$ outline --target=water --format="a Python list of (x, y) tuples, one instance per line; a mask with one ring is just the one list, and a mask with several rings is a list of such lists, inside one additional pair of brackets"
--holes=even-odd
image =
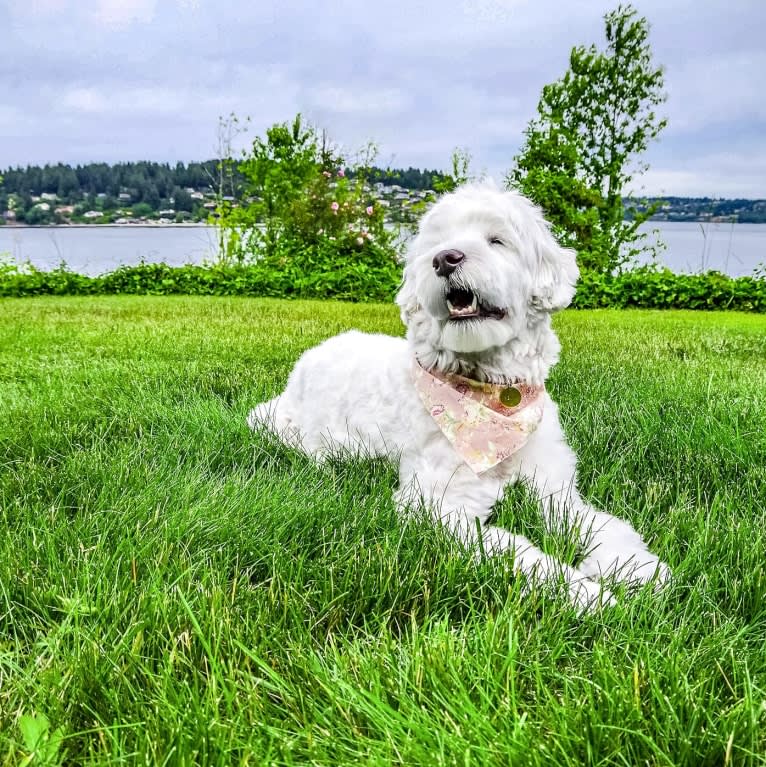
[(58, 227), (0, 227), (0, 254), (9, 254), (16, 263), (29, 262), (40, 269), (50, 269), (64, 262), (72, 271), (94, 276), (110, 271), (122, 265), (132, 265), (142, 262), (164, 262), (170, 265), (198, 264), (214, 259), (217, 251), (216, 228), (207, 226), (174, 226), (159, 227), (120, 226)]
[[(0, 226), (0, 254), (7, 253), (18, 263), (29, 261), (39, 268), (49, 269), (65, 262), (70, 269), (84, 274), (97, 275), (114, 269), (119, 265), (163, 261), (171, 265), (197, 264), (216, 258), (216, 229), (205, 226), (134, 227), (93, 226), (89, 227), (50, 227), (32, 228)], [(678, 272), (696, 272), (706, 269), (715, 269), (733, 276), (748, 275), (760, 264), (766, 264), (766, 224), (692, 223), (650, 222), (641, 228), (646, 231), (657, 230), (668, 247), (657, 260)]]
[(647, 222), (640, 229), (651, 234), (652, 229), (659, 229), (659, 237), (667, 247), (656, 259), (676, 272), (693, 273), (712, 269), (734, 276), (750, 275), (758, 266), (766, 266), (766, 224), (701, 223), (697, 222)]

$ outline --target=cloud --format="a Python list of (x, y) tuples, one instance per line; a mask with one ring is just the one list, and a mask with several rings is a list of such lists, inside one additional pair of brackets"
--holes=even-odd
[(696, 132), (710, 125), (755, 120), (766, 122), (766, 99), (762, 98), (763, 86), (755, 76), (755, 72), (766, 72), (766, 50), (738, 51), (714, 55), (695, 55), (669, 72), (667, 77), (669, 97), (667, 108), (670, 116), (667, 134), (686, 134)]
[(111, 27), (121, 27), (129, 25), (135, 22), (140, 23), (150, 23), (154, 17), (156, 5), (156, 0), (95, 0), (94, 19), (99, 23)]
[(409, 104), (409, 100), (404, 92), (397, 88), (377, 88), (373, 86), (351, 88), (343, 85), (320, 85), (310, 96), (311, 106), (319, 110), (344, 114), (356, 114), (360, 113), (375, 115), (401, 113)]
[[(548, 0), (461, 0), (455, 3), (395, 0), (374, 4), (343, 0), (312, 4), (294, 0), (262, 0), (252, 4), (220, 0), (92, 0), (8, 0), (8, 24), (0, 60), (0, 78), (4, 85), (0, 166), (42, 162), (135, 159), (187, 160), (208, 157), (213, 153), (218, 116), (232, 113), (252, 116), (253, 133), (301, 111), (350, 150), (374, 139), (381, 148), (380, 160), (410, 165), (447, 168), (453, 147), (468, 147), (478, 167), (500, 178), (509, 167), (544, 85), (564, 74), (572, 45), (603, 42), (603, 14), (614, 6), (607, 0), (563, 4)], [(766, 172), (759, 176), (752, 170), (766, 151), (766, 101), (760, 95), (758, 73), (766, 70), (766, 50), (761, 31), (766, 23), (766, 8), (760, 0), (738, 0), (737, 13), (724, 0), (642, 0), (640, 11), (649, 17), (655, 59), (666, 66), (669, 126), (646, 155), (654, 170), (643, 181), (660, 189), (739, 190), (766, 197)]]
[(766, 197), (766, 189), (764, 183), (766, 176), (766, 151), (762, 150), (746, 156), (728, 152), (722, 152), (695, 157), (694, 162), (681, 169), (665, 167), (651, 168), (641, 179), (644, 190), (653, 195), (761, 198)]
[(136, 87), (128, 85), (117, 85), (107, 90), (91, 87), (75, 87), (65, 90), (58, 103), (59, 108), (66, 112), (83, 113), (89, 115), (123, 115), (127, 113), (149, 116), (160, 114), (172, 115), (188, 107), (190, 102), (190, 95), (168, 87)]

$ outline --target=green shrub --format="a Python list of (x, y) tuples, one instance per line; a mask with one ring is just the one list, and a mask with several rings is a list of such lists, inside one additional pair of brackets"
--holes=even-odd
[(576, 308), (630, 307), (669, 309), (735, 310), (757, 312), (766, 312), (766, 274), (758, 272), (751, 276), (733, 278), (716, 271), (693, 274), (677, 274), (666, 268), (643, 266), (612, 275), (587, 272), (583, 274), (578, 285), (574, 303)]
[(329, 256), (320, 249), (306, 249), (283, 256), (278, 253), (256, 264), (194, 266), (172, 267), (162, 263), (122, 267), (98, 277), (90, 277), (70, 271), (64, 265), (48, 272), (29, 265), (20, 268), (12, 264), (0, 264), (0, 297), (18, 297), (42, 295), (86, 295), (109, 294), (266, 296), (271, 297), (331, 299), (386, 302), (392, 300), (401, 279), (401, 268), (372, 243), (365, 248), (350, 252), (341, 267), (326, 270), (320, 266), (322, 259), (335, 258), (338, 250), (333, 249)]
[[(254, 264), (171, 267), (163, 263), (126, 266), (98, 277), (89, 277), (70, 271), (63, 265), (51, 271), (39, 270), (29, 265), (0, 264), (0, 296), (131, 294), (156, 295), (176, 294), (331, 299), (365, 302), (390, 302), (401, 280), (401, 266), (390, 259), (386, 250), (368, 242), (362, 249), (347, 245), (344, 252), (334, 246), (326, 251), (321, 246), (299, 247), (291, 243), (295, 249), (287, 253), (278, 251)], [(614, 307), (623, 308), (730, 310), (766, 313), (766, 273), (734, 278), (713, 271), (699, 274), (679, 274), (649, 266), (611, 275), (585, 273), (579, 282), (573, 306), (581, 309)]]
[[(235, 166), (241, 178), (241, 188), (238, 200), (220, 198), (216, 214), (221, 237), (223, 260), (228, 263), (265, 265), (275, 279), (277, 270), (285, 273), (280, 277), (289, 285), (309, 279), (319, 289), (324, 282), (344, 295), (348, 285), (368, 279), (364, 274), (367, 267), (379, 269), (383, 260), (389, 262), (383, 271), (398, 270), (398, 232), (386, 226), (384, 208), (372, 193), (366, 181), (375, 149), (370, 146), (356, 161), (345, 157), (298, 114), (291, 123), (278, 123), (268, 129), (264, 138), (256, 137), (249, 152)], [(312, 267), (313, 275), (307, 275), (306, 264)]]

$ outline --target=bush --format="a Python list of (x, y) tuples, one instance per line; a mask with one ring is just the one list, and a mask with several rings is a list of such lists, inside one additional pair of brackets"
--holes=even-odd
[(625, 271), (614, 275), (584, 272), (579, 283), (573, 305), (577, 308), (615, 307), (620, 308), (634, 307), (660, 309), (735, 310), (754, 312), (766, 312), (766, 275), (759, 273), (749, 276), (733, 278), (716, 271), (712, 271), (696, 274), (677, 274), (666, 268), (646, 266)]
[(281, 264), (279, 254), (256, 265), (221, 265), (172, 267), (161, 263), (126, 266), (98, 277), (90, 277), (70, 271), (64, 265), (48, 272), (29, 265), (21, 268), (11, 264), (0, 265), (0, 297), (18, 297), (48, 295), (170, 295), (174, 294), (333, 299), (356, 301), (391, 301), (401, 280), (401, 268), (387, 258), (387, 253), (378, 254), (374, 244), (359, 252), (350, 254), (342, 267), (332, 270), (316, 268), (316, 263), (327, 256), (319, 250), (304, 250), (293, 253)]
[[(98, 277), (89, 277), (69, 271), (64, 265), (48, 272), (28, 265), (22, 268), (9, 264), (0, 264), (0, 297), (17, 297), (41, 295), (90, 295), (109, 294), (169, 295), (175, 294), (330, 299), (364, 302), (391, 302), (401, 280), (401, 266), (389, 260), (387, 252), (370, 243), (363, 249), (350, 249), (343, 253), (334, 246), (328, 255), (320, 246), (299, 248), (289, 253), (278, 252), (256, 264), (171, 267), (162, 263), (123, 267)], [(579, 282), (573, 306), (580, 309), (599, 308), (629, 308), (716, 310), (734, 310), (766, 313), (766, 275), (757, 273), (752, 276), (733, 278), (714, 271), (689, 275), (649, 266), (611, 275), (585, 273)], [(334, 264), (332, 269), (326, 268), (328, 261)], [(343, 258), (335, 261), (340, 252)]]
[(217, 223), (220, 228), (224, 261), (264, 267), (272, 272), (282, 269), (286, 280), (295, 277), (305, 281), (307, 258), (311, 261), (316, 280), (334, 282), (337, 271), (345, 274), (358, 273), (364, 264), (378, 264), (385, 258), (389, 267), (398, 269), (397, 232), (385, 226), (385, 211), (368, 186), (367, 178), (375, 151), (370, 146), (358, 160), (350, 161), (298, 115), (292, 122), (275, 124), (267, 130), (265, 138), (256, 137), (250, 151), (235, 166), (243, 182), (238, 201), (220, 198), (217, 212)]

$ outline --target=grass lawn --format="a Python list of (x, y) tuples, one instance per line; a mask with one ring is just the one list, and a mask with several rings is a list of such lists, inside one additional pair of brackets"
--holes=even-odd
[[(278, 392), (300, 351), (348, 327), (401, 334), (395, 307), (245, 299), (114, 297), (0, 300), (0, 685), (0, 765), (20, 765), (40, 735), (32, 764), (92, 764), (717, 765), (763, 763), (766, 742), (766, 316), (669, 312), (610, 311), (566, 312), (555, 321), (565, 351), (548, 386), (560, 404), (566, 431), (580, 458), (580, 487), (589, 499), (631, 521), (675, 572), (673, 584), (657, 597), (646, 590), (606, 611), (578, 618), (562, 597), (523, 590), (504, 558), (477, 563), (428, 523), (397, 520), (390, 497), (397, 471), (385, 462), (359, 460), (316, 466), (299, 454), (247, 430), (244, 417), (253, 404)], [(568, 544), (545, 533), (524, 488), (508, 493), (498, 512), (500, 522), (560, 553)]]

